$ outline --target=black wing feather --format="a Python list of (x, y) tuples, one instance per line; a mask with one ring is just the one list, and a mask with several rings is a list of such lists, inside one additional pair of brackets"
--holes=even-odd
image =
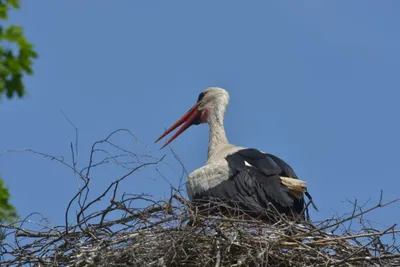
[[(239, 206), (246, 211), (258, 216), (266, 211), (270, 202), (279, 212), (291, 215), (294, 213), (298, 214), (302, 212), (304, 207), (304, 198), (298, 199), (291, 196), (286, 186), (282, 184), (280, 176), (284, 176), (297, 178), (296, 174), (290, 166), (281, 159), (273, 155), (263, 153), (256, 149), (243, 149), (227, 156), (226, 159), (231, 169), (234, 173), (229, 179), (214, 187), (194, 196), (194, 199), (215, 198), (233, 203)], [(251, 165), (246, 167), (246, 162)]]
[(280, 167), (282, 172), (280, 175), (282, 176), (294, 178), (298, 178), (296, 174), (292, 168), (283, 160), (276, 156), (271, 154), (265, 154), (269, 157)]
[[(246, 161), (251, 165), (255, 167), (267, 175), (271, 175), (280, 174), (282, 171), (281, 167), (270, 157), (256, 149), (243, 149), (227, 157), (228, 162), (229, 162), (229, 158), (235, 157), (237, 158), (245, 164), (244, 161)], [(238, 161), (238, 159), (235, 160)]]

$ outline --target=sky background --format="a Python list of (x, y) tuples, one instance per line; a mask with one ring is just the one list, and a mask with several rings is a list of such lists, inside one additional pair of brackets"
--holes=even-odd
[[(209, 1), (118, 1), (111, 5), (109, 1), (38, 1), (23, 1), (22, 10), (12, 13), (11, 22), (22, 25), (28, 38), (35, 44), (40, 57), (34, 64), (35, 75), (25, 79), (29, 96), (23, 99), (3, 100), (0, 106), (0, 152), (12, 149), (32, 149), (71, 160), (70, 142), (75, 140), (75, 131), (61, 113), (66, 114), (79, 131), (78, 166), (86, 166), (91, 145), (118, 128), (130, 129), (141, 142), (135, 142), (126, 134), (117, 135), (113, 141), (128, 150), (157, 157), (166, 154), (165, 162), (158, 169), (172, 184), (177, 185), (181, 176), (181, 168), (169, 149), (159, 150), (162, 144), (153, 143), (158, 136), (194, 104), (200, 92), (208, 86), (223, 87), (231, 94), (231, 101), (226, 114), (225, 125), (230, 143), (257, 148), (274, 154), (286, 160), (305, 181), (320, 210), (311, 214), (316, 220), (351, 211), (352, 206), (345, 201), (358, 199), (361, 204), (371, 198), (370, 206), (378, 201), (380, 190), (384, 191), (385, 201), (399, 197), (399, 152), (400, 147), (399, 98), (400, 66), (399, 1)], [(62, 224), (67, 203), (77, 190), (77, 182), (71, 170), (53, 161), (27, 153), (5, 153), (0, 156), (0, 170), (12, 196), (11, 201), (22, 217), (32, 212), (41, 212), (54, 224)], [(189, 173), (205, 163), (208, 138), (208, 125), (201, 125), (189, 129), (170, 146), (179, 155)], [(128, 178), (120, 187), (124, 193), (151, 193), (156, 199), (169, 196), (170, 186), (152, 166)], [(93, 172), (92, 197), (125, 171), (113, 164)], [(399, 203), (373, 213), (372, 218), (387, 226), (400, 221)]]

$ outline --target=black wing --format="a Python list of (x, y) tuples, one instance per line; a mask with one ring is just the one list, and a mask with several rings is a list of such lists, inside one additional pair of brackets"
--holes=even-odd
[(289, 192), (288, 188), (281, 182), (280, 176), (284, 176), (293, 178), (297, 178), (296, 174), (290, 166), (280, 158), (270, 154), (265, 154), (256, 149), (243, 149), (225, 157), (233, 173), (230, 178), (215, 187), (211, 188), (197, 196), (193, 199), (208, 197), (217, 198), (229, 202), (233, 202), (249, 213), (260, 215), (266, 211), (270, 202), (280, 213), (284, 213), (289, 215), (302, 213), (304, 206), (304, 198), (297, 198)]

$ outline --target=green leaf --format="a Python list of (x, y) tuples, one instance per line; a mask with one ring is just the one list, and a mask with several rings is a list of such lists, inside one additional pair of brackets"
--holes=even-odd
[(3, 180), (0, 179), (0, 220), (11, 222), (17, 218), (17, 215), (15, 209), (9, 202), (10, 195), (9, 194), (8, 190), (4, 185)]
[(7, 14), (9, 10), (9, 9), (13, 8), (15, 9), (19, 9), (20, 7), (20, 1), (18, 0), (0, 0), (0, 19), (4, 19), (4, 20), (8, 19), (8, 15)]
[[(0, 98), (3, 93), (9, 98), (16, 96), (21, 97), (26, 94), (25, 86), (23, 81), (24, 75), (33, 75), (33, 70), (32, 68), (34, 59), (38, 58), (38, 55), (33, 46), (24, 35), (22, 26), (11, 25), (6, 28), (0, 26)], [(0, 0), (0, 19), (7, 19), (8, 11), (12, 8), (18, 9), (20, 6), (20, 0)]]

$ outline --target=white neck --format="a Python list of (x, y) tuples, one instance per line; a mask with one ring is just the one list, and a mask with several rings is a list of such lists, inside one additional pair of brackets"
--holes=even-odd
[(208, 122), (210, 129), (210, 133), (208, 149), (208, 159), (209, 159), (219, 146), (228, 144), (228, 142), (224, 128), (224, 118), (226, 106), (222, 103), (217, 103), (220, 105), (216, 105), (211, 111), (210, 116)]

